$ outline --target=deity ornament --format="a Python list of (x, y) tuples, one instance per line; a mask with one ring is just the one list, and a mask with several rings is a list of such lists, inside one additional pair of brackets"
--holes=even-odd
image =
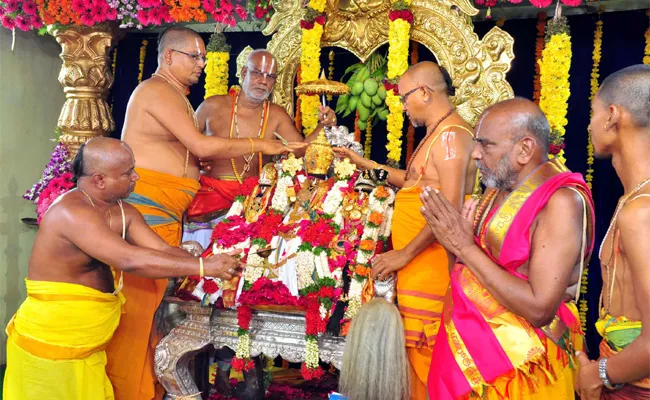
[(278, 173), (274, 164), (272, 163), (268, 163), (263, 168), (258, 181), (258, 185), (253, 190), (249, 197), (245, 200), (244, 209), (244, 215), (248, 223), (256, 222), (261, 214), (265, 212), (269, 204), (272, 197), (271, 195), (276, 184), (277, 183)]
[(321, 129), (316, 140), (311, 143), (307, 148), (304, 158), (308, 175), (317, 175), (326, 176), (334, 159), (334, 152), (325, 135)]
[(364, 193), (369, 194), (377, 187), (377, 183), (375, 181), (371, 176), (370, 171), (366, 171), (360, 175), (355, 183), (354, 188), (355, 191)]
[(396, 274), (391, 274), (384, 280), (378, 280), (374, 281), (374, 298), (382, 298), (391, 303), (394, 303), (396, 295), (396, 281), (397, 279)]
[(369, 172), (369, 176), (374, 183), (378, 186), (385, 186), (387, 182), (389, 172), (384, 169), (380, 168), (378, 169), (372, 169), (367, 172)]
[(355, 142), (354, 137), (354, 132), (350, 133), (347, 127), (343, 126), (336, 126), (332, 127), (325, 127), (324, 129), (326, 138), (330, 144), (334, 147), (348, 148), (360, 155), (363, 156), (364, 152), (363, 147), (359, 142)]

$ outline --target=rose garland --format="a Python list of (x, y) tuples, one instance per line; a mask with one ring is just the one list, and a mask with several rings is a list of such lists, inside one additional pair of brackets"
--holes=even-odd
[(538, 18), (537, 25), (536, 24), (537, 32), (535, 50), (535, 73), (533, 87), (534, 85), (533, 98), (534, 102), (539, 105), (539, 102), (541, 94), (541, 85), (540, 81), (541, 67), (540, 62), (542, 58), (542, 53), (544, 49), (545, 45), (545, 31), (547, 16), (545, 12), (541, 12), (537, 14)]
[(139, 55), (138, 76), (138, 84), (139, 84), (143, 81), (144, 63), (145, 61), (148, 42), (147, 40), (142, 40)]
[(569, 80), (569, 72), (572, 54), (571, 49), (571, 39), (569, 35), (566, 18), (557, 16), (549, 22), (547, 28), (547, 43), (540, 61), (540, 72), (541, 93), (539, 106), (548, 118), (551, 130), (551, 144), (549, 152), (550, 159), (556, 156), (564, 163), (564, 138), (567, 119), (568, 99), (570, 95)]
[[(300, 23), (302, 33), (301, 48), (301, 82), (307, 82), (317, 80), (319, 76), (320, 66), (321, 39), (325, 22), (325, 16), (323, 12), (325, 8), (325, 0), (310, 0), (306, 10), (304, 18)], [(302, 125), (305, 136), (307, 136), (314, 132), (318, 124), (318, 108), (320, 101), (318, 95), (300, 95), (300, 103), (302, 119)]]
[(225, 35), (220, 32), (216, 32), (211, 35), (207, 48), (207, 62), (205, 70), (206, 75), (205, 82), (205, 94), (204, 99), (216, 95), (226, 95), (228, 92), (228, 62), (230, 58), (229, 52), (231, 47), (226, 41)]
[(404, 122), (403, 111), (402, 105), (397, 94), (397, 82), (399, 78), (408, 68), (408, 51), (411, 25), (413, 21), (413, 15), (410, 9), (410, 0), (396, 0), (392, 2), (392, 8), (389, 14), (389, 44), (387, 70), (388, 85), (385, 85), (387, 90), (386, 103), (389, 109), (389, 113), (387, 117), (387, 136), (388, 164), (398, 167), (401, 156), (402, 136), (402, 130)]

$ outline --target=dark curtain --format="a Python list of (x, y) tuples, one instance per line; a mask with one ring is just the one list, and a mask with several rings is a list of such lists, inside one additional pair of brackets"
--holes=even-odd
[[(590, 75), (592, 66), (593, 37), (597, 15), (569, 16), (573, 53), (570, 82), (571, 95), (569, 101), (566, 141), (566, 153), (567, 165), (570, 169), (584, 174), (586, 170), (589, 112)], [(622, 187), (609, 160), (596, 160), (594, 167), (593, 193), (596, 207), (596, 247), (589, 267), (587, 299), (589, 303), (587, 341), (591, 356), (597, 357), (600, 338), (593, 327), (598, 315), (598, 301), (602, 283), (598, 256), (598, 250), (618, 200), (622, 193)], [(600, 74), (604, 77), (624, 67), (641, 63), (644, 49), (644, 32), (648, 25), (648, 20), (643, 10), (603, 14), (603, 38)], [(143, 79), (147, 78), (156, 70), (157, 36), (145, 33), (130, 33), (118, 43), (116, 61), (116, 76), (110, 99), (117, 128), (112, 136), (119, 137), (123, 126), (125, 112), (129, 97), (137, 84), (140, 48), (144, 39), (148, 41), (144, 67)], [(517, 96), (532, 98), (535, 57), (536, 19), (522, 20), (507, 20), (502, 28), (515, 38), (514, 51), (516, 57), (507, 78)], [(230, 64), (230, 85), (238, 83), (235, 74), (237, 56), (244, 47), (264, 48), (270, 39), (258, 32), (226, 33), (228, 42), (232, 45)], [(330, 49), (335, 53), (335, 79), (340, 79), (346, 67), (358, 61), (355, 56), (345, 50), (337, 48), (322, 48), (321, 64), (326, 70)], [(372, 158), (382, 162), (386, 157), (386, 125), (379, 124), (372, 129)], [(204, 93), (204, 76), (191, 92), (190, 99), (195, 109), (201, 103)], [(476, 22), (475, 30), (480, 38), (495, 26), (495, 21)], [(423, 46), (419, 46), (420, 60), (435, 60), (434, 56)], [(353, 126), (353, 115), (338, 121), (349, 127)], [(424, 135), (424, 129), (417, 129), (416, 134), (416, 144)], [(384, 46), (378, 50), (385, 54), (388, 48)], [(210, 34), (203, 34), (206, 43)], [(404, 143), (403, 161), (406, 147)]]

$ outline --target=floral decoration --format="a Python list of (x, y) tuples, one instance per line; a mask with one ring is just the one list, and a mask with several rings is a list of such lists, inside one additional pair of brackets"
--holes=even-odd
[(206, 76), (205, 79), (205, 98), (217, 95), (224, 95), (228, 94), (228, 62), (230, 58), (229, 53), (231, 46), (227, 44), (225, 35), (220, 32), (215, 32), (210, 38), (207, 48), (207, 61), (205, 69)]
[(52, 179), (38, 198), (37, 209), (37, 223), (40, 224), (42, 218), (45, 213), (57, 198), (61, 195), (67, 192), (76, 185), (72, 181), (73, 175), (71, 172), (67, 172), (57, 177)]

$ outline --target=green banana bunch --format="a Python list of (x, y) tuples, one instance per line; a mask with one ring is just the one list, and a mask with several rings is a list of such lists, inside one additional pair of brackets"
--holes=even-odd
[(385, 57), (375, 53), (370, 58), (367, 63), (358, 63), (351, 66), (345, 71), (344, 77), (349, 74), (352, 74), (346, 83), (350, 88), (350, 93), (339, 97), (337, 102), (336, 113), (343, 113), (344, 118), (358, 110), (359, 116), (358, 126), (361, 130), (365, 130), (368, 123), (374, 124), (378, 120), (385, 121), (389, 112), (385, 105), (386, 91), (382, 82), (387, 72), (387, 65)]

